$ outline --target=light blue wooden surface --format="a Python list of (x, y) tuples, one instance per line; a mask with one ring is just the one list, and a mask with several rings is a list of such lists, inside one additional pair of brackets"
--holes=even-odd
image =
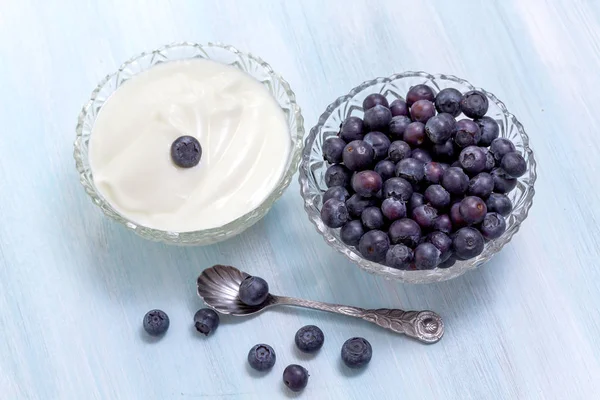
[[(1, 0), (0, 5), (0, 399), (268, 399), (292, 397), (282, 388), (281, 372), (288, 363), (302, 363), (312, 374), (302, 399), (597, 399), (600, 392), (600, 338), (599, 197), (600, 2), (577, 0), (453, 0), (395, 1), (355, 0), (251, 1)], [(225, 42), (261, 56), (291, 82), (309, 129), (329, 102), (364, 80), (406, 70), (453, 73), (495, 93), (526, 126), (539, 162), (535, 201), (531, 214), (511, 244), (483, 268), (449, 282), (424, 286), (400, 285), (363, 273), (326, 245), (306, 219), (296, 180), (264, 220), (235, 240), (204, 248), (178, 248), (144, 241), (104, 217), (80, 188), (71, 154), (77, 113), (99, 80), (136, 53), (179, 40)], [(224, 319), (215, 337), (201, 338), (191, 329), (191, 316), (202, 304), (195, 294), (195, 278), (203, 268), (216, 263), (231, 264), (270, 280), (274, 292), (312, 299), (371, 307), (429, 308), (442, 314), (448, 324), (445, 338), (434, 346), (425, 346), (359, 321), (297, 309), (274, 310), (247, 320)], [(344, 340), (355, 335), (367, 337), (373, 345), (374, 357), (366, 371), (354, 375), (340, 366), (339, 351)], [(326, 333), (326, 345), (316, 357), (303, 357), (293, 349), (293, 335), (298, 328), (308, 323), (320, 325)], [(279, 358), (273, 372), (258, 378), (245, 367), (247, 350), (258, 341), (272, 344)], [(162, 341), (151, 343), (140, 332), (142, 314), (157, 306), (171, 316), (171, 328)]]

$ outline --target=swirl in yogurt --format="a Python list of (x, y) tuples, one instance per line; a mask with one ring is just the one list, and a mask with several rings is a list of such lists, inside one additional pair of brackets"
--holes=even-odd
[[(228, 223), (258, 207), (272, 192), (286, 169), (291, 149), (291, 142), (284, 113), (265, 86), (242, 71), (230, 66), (207, 60), (188, 60), (165, 63), (152, 68), (133, 77), (112, 94), (101, 109), (94, 124), (89, 145), (90, 152), (89, 159), (95, 185), (102, 196), (122, 215), (133, 222), (154, 229), (177, 232), (186, 232), (214, 228)], [(189, 135), (197, 138), (202, 147), (202, 158), (197, 166), (190, 168), (178, 168), (171, 159), (170, 148), (174, 140), (183, 135)]]

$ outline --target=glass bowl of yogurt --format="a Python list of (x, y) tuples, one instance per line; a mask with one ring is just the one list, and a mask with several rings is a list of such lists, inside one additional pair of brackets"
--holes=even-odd
[[(146, 239), (174, 244), (205, 245), (223, 241), (240, 233), (261, 219), (288, 186), (299, 165), (304, 131), (303, 117), (289, 84), (259, 57), (243, 53), (231, 46), (216, 44), (175, 43), (137, 56), (124, 63), (118, 70), (101, 81), (80, 113), (77, 126), (74, 155), (81, 182), (88, 194), (107, 216), (121, 223)], [(195, 158), (190, 162), (181, 162), (181, 156)]]

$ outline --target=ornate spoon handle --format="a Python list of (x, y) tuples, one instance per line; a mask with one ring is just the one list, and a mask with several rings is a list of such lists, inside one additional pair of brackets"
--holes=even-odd
[(405, 311), (397, 309), (379, 309), (371, 310), (354, 307), (306, 300), (283, 296), (272, 296), (274, 301), (271, 305), (285, 305), (296, 306), (315, 309), (359, 318), (376, 324), (384, 328), (389, 329), (397, 333), (404, 334), (425, 343), (431, 344), (440, 340), (444, 333), (444, 325), (440, 316), (432, 311)]

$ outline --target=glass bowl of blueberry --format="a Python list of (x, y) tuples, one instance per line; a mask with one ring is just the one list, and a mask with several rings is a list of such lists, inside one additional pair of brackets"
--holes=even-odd
[(433, 75), (423, 72), (406, 72), (365, 82), (330, 104), (306, 139), (300, 169), (301, 192), (307, 214), (327, 243), (368, 272), (409, 283), (428, 283), (452, 279), (485, 263), (508, 243), (526, 218), (532, 204), (536, 174), (536, 162), (523, 126), (494, 95), (459, 78), (448, 75)]

